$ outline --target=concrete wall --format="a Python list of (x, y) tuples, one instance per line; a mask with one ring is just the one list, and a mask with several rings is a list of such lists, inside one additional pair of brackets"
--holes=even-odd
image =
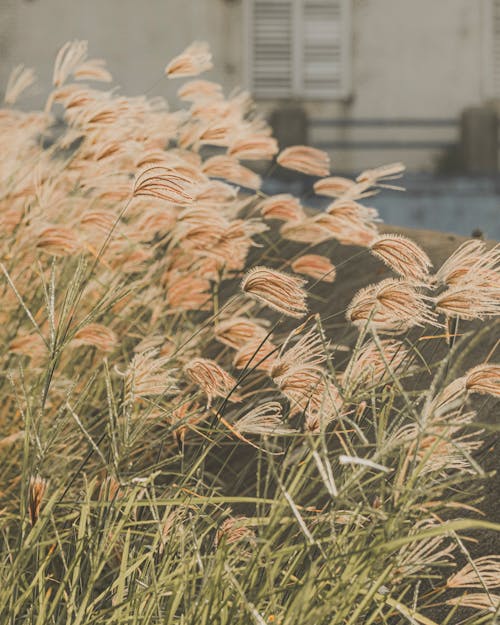
[[(343, 116), (354, 118), (457, 118), (465, 107), (482, 103), (487, 97), (484, 89), (483, 40), (482, 0), (356, 0), (353, 4), (353, 61), (352, 100), (342, 107), (321, 104), (310, 106), (317, 117), (335, 115), (335, 108), (340, 109)], [(330, 132), (328, 136), (345, 140), (376, 139), (406, 141), (411, 140), (453, 141), (458, 139), (458, 128), (385, 128), (379, 129), (373, 128), (345, 129)], [(348, 170), (377, 164), (382, 156), (389, 161), (394, 159), (403, 160), (413, 169), (430, 169), (440, 155), (439, 150), (369, 152), (351, 151), (340, 154), (342, 166)], [(324, 140), (326, 131), (320, 129)]]
[(163, 71), (168, 61), (194, 40), (206, 40), (210, 42), (217, 66), (211, 75), (227, 88), (235, 87), (242, 62), (227, 51), (238, 42), (238, 20), (234, 17), (235, 6), (223, 0), (0, 0), (0, 79), (3, 86), (11, 68), (19, 63), (34, 67), (40, 79), (38, 91), (31, 98), (32, 103), (41, 103), (50, 85), (53, 61), (60, 46), (70, 39), (85, 39), (89, 41), (90, 56), (104, 58), (122, 91), (130, 95), (136, 95), (148, 91), (155, 95), (175, 92), (174, 84), (164, 78)]
[[(167, 61), (195, 38), (210, 41), (214, 53), (216, 68), (209, 77), (222, 82), (227, 91), (240, 84), (244, 73), (242, 0), (0, 0), (0, 82), (4, 84), (11, 67), (22, 62), (37, 69), (40, 79), (38, 92), (32, 91), (28, 104), (41, 104), (49, 88), (52, 63), (57, 50), (68, 38), (88, 39), (92, 56), (104, 57), (124, 93), (173, 96), (175, 87), (162, 77)], [(307, 112), (313, 117), (376, 118), (391, 119), (405, 117), (458, 118), (463, 108), (484, 103), (487, 99), (484, 53), (488, 22), (482, 12), (491, 0), (352, 0), (353, 19), (352, 48), (353, 69), (351, 97), (342, 102), (306, 102)], [(455, 141), (459, 128), (344, 128), (312, 130), (310, 139), (313, 143), (319, 140), (432, 140)], [(385, 161), (402, 159), (414, 170), (432, 170), (440, 150), (399, 150), (340, 150), (331, 156), (338, 170), (356, 170)], [(261, 102), (263, 110), (270, 110), (280, 103)]]

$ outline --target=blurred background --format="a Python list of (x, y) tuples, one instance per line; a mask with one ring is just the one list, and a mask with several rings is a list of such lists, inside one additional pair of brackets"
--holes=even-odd
[[(303, 142), (330, 151), (334, 175), (355, 175), (365, 168), (402, 160), (409, 169), (403, 180), (407, 193), (385, 192), (373, 200), (385, 221), (390, 223), (500, 239), (500, 193), (498, 125), (500, 106), (500, 0), (0, 0), (0, 82), (3, 90), (12, 67), (21, 63), (36, 69), (38, 81), (21, 100), (25, 108), (42, 105), (50, 88), (53, 62), (58, 49), (69, 39), (88, 39), (90, 56), (105, 58), (120, 90), (127, 95), (163, 95), (176, 107), (175, 92), (180, 83), (166, 80), (163, 74), (166, 63), (195, 39), (210, 42), (216, 67), (205, 77), (222, 83), (227, 93), (240, 86), (250, 90), (272, 125), (281, 147)], [(266, 184), (273, 192), (284, 189), (300, 194), (304, 191), (304, 179), (267, 178)]]

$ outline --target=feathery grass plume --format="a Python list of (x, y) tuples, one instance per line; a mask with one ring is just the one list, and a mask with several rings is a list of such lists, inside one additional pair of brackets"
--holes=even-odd
[(239, 369), (244, 369), (248, 366), (267, 372), (273, 367), (276, 357), (277, 348), (268, 337), (264, 342), (264, 337), (259, 337), (250, 340), (239, 347), (234, 356), (233, 361), (234, 368)]
[(290, 347), (288, 347), (290, 341), (298, 335), (297, 329), (291, 331), (284, 343), (273, 367), (271, 371), (271, 376), (279, 387), (281, 382), (293, 372), (302, 371), (306, 369), (316, 372), (320, 372), (323, 370), (320, 365), (326, 361), (327, 357), (322, 338), (314, 327), (312, 327), (298, 339), (296, 343)]
[(223, 121), (214, 123), (212, 122), (201, 131), (198, 137), (198, 142), (200, 146), (205, 145), (209, 145), (223, 147), (228, 147), (231, 141), (231, 137), (233, 133), (233, 126), (231, 122), (225, 122)]
[(75, 80), (89, 80), (101, 82), (111, 82), (113, 79), (112, 75), (106, 67), (106, 62), (102, 59), (91, 59), (80, 63), (72, 73)]
[[(350, 228), (364, 226), (376, 230), (376, 225), (380, 220), (378, 210), (372, 207), (366, 206), (352, 199), (340, 199), (328, 205), (325, 211), (329, 216), (334, 218), (338, 223)], [(321, 214), (316, 217), (321, 218)]]
[(309, 175), (322, 177), (328, 175), (330, 170), (330, 158), (328, 154), (321, 150), (307, 146), (301, 145), (297, 145), (288, 147), (281, 151), (277, 158), (278, 164), (285, 168), (304, 173)]
[(245, 317), (233, 317), (217, 324), (214, 331), (214, 337), (220, 342), (235, 349), (239, 349), (252, 340), (263, 340), (267, 334), (267, 330), (259, 322)]
[(306, 431), (312, 434), (318, 434), (325, 430), (328, 425), (339, 418), (346, 412), (343, 398), (336, 385), (329, 380), (321, 379), (318, 382), (318, 377), (311, 376), (311, 384), (309, 392), (300, 394), (301, 392), (298, 388), (292, 389), (301, 379), (293, 375), (288, 378), (287, 384), (282, 392), (288, 393), (292, 398), (292, 409), (294, 404), (303, 411), (305, 411), (305, 418), (304, 427)]
[(378, 188), (387, 188), (395, 190), (405, 190), (400, 187), (386, 184), (385, 181), (399, 178), (405, 169), (404, 165), (400, 163), (396, 163), (369, 170), (364, 171), (353, 181), (349, 179), (341, 177), (330, 177), (317, 181), (314, 186), (314, 189), (317, 194), (338, 198), (338, 201), (354, 201), (370, 197), (378, 193)]
[[(453, 544), (447, 544), (446, 537), (442, 536), (434, 537), (416, 541), (403, 546), (399, 551), (397, 558), (397, 566), (396, 573), (401, 581), (410, 576), (421, 574), (432, 566), (453, 562), (454, 558), (453, 553), (457, 546)], [(437, 523), (433, 520), (425, 519), (416, 524), (411, 533), (417, 534), (421, 529), (431, 529), (437, 527)]]
[(73, 255), (82, 247), (76, 234), (70, 228), (63, 226), (48, 226), (40, 230), (36, 238), (35, 248), (45, 252), (53, 256), (61, 257)]
[(205, 100), (214, 100), (218, 101), (223, 100), (222, 86), (217, 83), (206, 80), (199, 79), (197, 80), (192, 80), (187, 82), (178, 89), (177, 94), (179, 99), (194, 103)]
[(427, 298), (416, 290), (413, 285), (403, 280), (387, 279), (378, 283), (361, 289), (354, 297), (347, 310), (346, 316), (349, 321), (357, 326), (370, 325), (383, 332), (401, 333), (415, 326), (422, 326), (426, 324), (437, 325), (434, 315), (427, 305)]
[(190, 273), (183, 275), (178, 272), (169, 272), (167, 283), (166, 301), (171, 312), (182, 310), (208, 310), (212, 307), (211, 286), (208, 279), (194, 275)]
[(36, 523), (40, 515), (41, 505), (48, 486), (48, 481), (38, 475), (30, 478), (28, 490), (28, 507), (30, 522), (32, 526)]
[(250, 434), (266, 436), (269, 435), (281, 435), (288, 434), (293, 431), (283, 423), (282, 407), (279, 402), (271, 401), (263, 403), (246, 413), (231, 424), (234, 429), (239, 433), (244, 434)]
[(204, 42), (195, 42), (187, 47), (184, 51), (169, 62), (165, 69), (165, 73), (168, 78), (176, 78), (196, 76), (213, 68), (212, 57), (208, 43)]
[(230, 516), (223, 521), (217, 530), (215, 538), (215, 548), (225, 545), (234, 545), (243, 542), (250, 546), (255, 546), (256, 542), (256, 538), (254, 530), (248, 526), (249, 519), (242, 515), (234, 517)]
[(298, 221), (291, 221), (282, 225), (280, 229), (280, 236), (284, 239), (300, 243), (307, 243), (315, 245), (335, 238), (335, 234), (330, 231), (321, 224), (317, 222), (314, 218), (305, 218)]
[(381, 340), (378, 346), (373, 340), (369, 340), (360, 350), (353, 354), (351, 360), (342, 376), (342, 384), (346, 387), (352, 384), (356, 387), (367, 385), (373, 386), (390, 381), (393, 376), (401, 377), (404, 370), (408, 372), (413, 356), (403, 342), (388, 340)]
[(336, 206), (330, 206), (326, 212), (317, 215), (312, 219), (334, 238), (343, 244), (350, 245), (358, 245), (364, 247), (369, 247), (377, 237), (377, 232), (373, 218), (369, 217), (366, 208), (356, 203), (348, 202), (350, 203)]
[(449, 577), (446, 584), (450, 588), (473, 588), (486, 589), (500, 588), (500, 555), (490, 555), (477, 558)]
[(495, 397), (500, 397), (500, 364), (493, 364), (483, 363), (469, 370), (465, 375), (465, 389), (470, 393), (488, 394)]
[(291, 267), (294, 272), (299, 274), (306, 275), (321, 281), (332, 283), (335, 281), (336, 275), (336, 267), (331, 263), (330, 259), (324, 256), (315, 254), (307, 254), (299, 257), (291, 263)]
[(63, 45), (57, 54), (54, 66), (53, 77), (53, 82), (54, 86), (59, 87), (63, 84), (71, 73), (86, 60), (88, 48), (88, 41), (74, 40)]
[(228, 155), (218, 155), (210, 157), (203, 162), (202, 170), (205, 175), (210, 177), (221, 178), (230, 182), (247, 188), (256, 190), (260, 188), (261, 184), (261, 179), (259, 175), (239, 163), (237, 159)]
[(133, 193), (134, 197), (143, 196), (157, 198), (182, 206), (187, 206), (193, 202), (194, 192), (192, 179), (185, 176), (174, 169), (157, 166), (148, 168), (139, 174), (136, 179), (134, 184)]
[(408, 452), (410, 457), (416, 456), (422, 464), (421, 471), (422, 475), (430, 473), (440, 473), (444, 476), (452, 471), (474, 474), (477, 470), (471, 463), (469, 459), (481, 448), (483, 444), (477, 432), (463, 433), (466, 426), (470, 427), (476, 417), (476, 412), (458, 413), (448, 412), (445, 419), (438, 420), (429, 427), (428, 431), (418, 442), (418, 434), (415, 427), (410, 437)]
[(277, 140), (272, 137), (264, 135), (253, 135), (249, 135), (238, 138), (231, 142), (228, 152), (229, 155), (242, 160), (271, 160), (279, 150)]
[(34, 83), (36, 79), (35, 71), (31, 68), (27, 68), (21, 64), (14, 68), (9, 76), (5, 91), (4, 102), (11, 105), (16, 103), (20, 95), (24, 91)]
[(317, 331), (314, 327), (309, 330), (292, 346), (288, 347), (290, 340), (297, 335), (297, 329), (291, 332), (285, 342), (269, 373), (274, 382), (285, 397), (291, 401), (291, 413), (306, 412), (306, 429), (313, 431), (319, 431), (320, 419), (325, 425), (338, 415), (338, 393), (326, 380), (326, 374), (323, 365), (327, 358), (326, 347)]
[(441, 391), (437, 395), (431, 402), (429, 406), (429, 413), (437, 418), (442, 417), (448, 414), (452, 411), (461, 408), (464, 404), (467, 398), (466, 381), (465, 375), (454, 380), (450, 383)]
[(307, 296), (303, 288), (305, 281), (281, 272), (262, 266), (258, 266), (251, 269), (243, 279), (241, 285), (243, 292), (260, 302), (288, 316), (299, 318), (303, 317), (308, 311), (306, 300)]
[(11, 341), (8, 348), (9, 352), (30, 357), (34, 362), (39, 363), (49, 354), (47, 347), (41, 335), (33, 331), (29, 333), (22, 331)]
[(420, 283), (426, 283), (428, 279), (429, 269), (432, 265), (431, 261), (425, 252), (416, 244), (406, 237), (399, 235), (389, 235), (378, 236), (370, 246), (371, 252), (397, 273), (407, 279)]
[(457, 318), (467, 320), (480, 319), (496, 316), (500, 314), (500, 287), (496, 284), (489, 282), (486, 286), (478, 285), (473, 281), (469, 281), (462, 285), (450, 287), (434, 298), (436, 312), (444, 314), (447, 317)]
[[(209, 407), (215, 397), (223, 397), (229, 393), (236, 385), (236, 380), (221, 367), (218, 363), (213, 360), (199, 357), (190, 360), (184, 367), (184, 371), (190, 380), (200, 387), (207, 397), (208, 403)], [(231, 398), (232, 401), (240, 401), (234, 393)]]
[(216, 180), (209, 180), (208, 182), (201, 186), (195, 197), (195, 201), (209, 205), (217, 205), (231, 203), (237, 198), (237, 189), (229, 184)]
[(463, 242), (442, 265), (433, 278), (434, 283), (450, 286), (460, 286), (469, 281), (476, 282), (483, 276), (492, 276), (491, 272), (498, 271), (500, 260), (500, 246), (498, 245), (487, 251), (485, 242), (477, 239)]
[(96, 210), (94, 211), (89, 211), (80, 216), (79, 225), (85, 233), (87, 232), (95, 237), (96, 230), (100, 230), (103, 234), (107, 234), (112, 230), (116, 220), (116, 216), (108, 210)]
[(446, 600), (446, 604), (452, 606), (466, 607), (482, 611), (488, 611), (496, 614), (500, 608), (500, 596), (492, 593), (468, 593), (466, 594), (462, 594), (456, 597)]
[(322, 178), (314, 183), (313, 187), (316, 194), (329, 197), (338, 198), (345, 197), (350, 192), (357, 187), (356, 182), (344, 177), (335, 177)]
[(117, 337), (114, 331), (104, 325), (97, 323), (91, 323), (76, 332), (72, 341), (72, 345), (76, 346), (83, 345), (90, 345), (107, 352), (113, 351), (117, 343)]
[(159, 350), (155, 348), (136, 354), (128, 366), (124, 374), (120, 374), (125, 378), (125, 391), (128, 401), (132, 402), (137, 398), (142, 398), (176, 392), (176, 380), (174, 376), (175, 371), (170, 365), (171, 359), (169, 355), (162, 357), (159, 356)]
[(173, 434), (177, 442), (182, 445), (184, 443), (186, 435), (189, 430), (195, 430), (196, 425), (208, 417), (208, 413), (196, 402), (184, 401), (179, 407), (172, 411), (172, 413), (168, 420), (172, 426), (174, 426)]
[(406, 167), (403, 163), (397, 162), (363, 171), (356, 179), (358, 183), (392, 189), (401, 190), (401, 188), (385, 184), (386, 181), (400, 178), (406, 169)]
[(299, 200), (291, 194), (277, 194), (269, 197), (260, 202), (257, 207), (264, 219), (274, 219), (289, 222), (298, 222), (306, 217)]

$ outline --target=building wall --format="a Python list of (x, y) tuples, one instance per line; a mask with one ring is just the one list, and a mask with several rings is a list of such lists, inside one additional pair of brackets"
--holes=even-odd
[(180, 83), (165, 80), (163, 71), (168, 61), (194, 40), (209, 40), (217, 65), (211, 76), (231, 89), (238, 81), (236, 74), (241, 68), (241, 60), (228, 53), (232, 40), (237, 41), (234, 25), (240, 26), (233, 16), (234, 6), (221, 0), (0, 0), (0, 79), (3, 86), (12, 67), (21, 63), (35, 68), (40, 80), (38, 91), (30, 90), (32, 97), (27, 99), (28, 103), (41, 104), (49, 88), (54, 58), (60, 46), (70, 39), (84, 39), (89, 41), (90, 56), (105, 58), (116, 82), (124, 93), (136, 95), (147, 91), (151, 94), (172, 94)]
[[(409, 118), (458, 119), (463, 108), (483, 104), (490, 97), (487, 89), (489, 66), (486, 47), (491, 24), (485, 15), (490, 0), (352, 0), (352, 82), (351, 97), (343, 102), (311, 102), (306, 105), (311, 116), (318, 118), (342, 117), (354, 120), (370, 118), (392, 119)], [(451, 142), (458, 140), (458, 127), (354, 127), (330, 128), (321, 127), (312, 131), (310, 138), (313, 142), (328, 140), (402, 142), (414, 141)], [(341, 170), (356, 170), (385, 161), (402, 160), (415, 170), (430, 170), (443, 155), (442, 149), (382, 149), (360, 150), (339, 150), (332, 158)]]
[[(40, 78), (38, 87), (25, 102), (30, 105), (42, 103), (49, 88), (53, 60), (59, 47), (70, 38), (88, 39), (91, 56), (104, 57), (124, 93), (174, 96), (175, 87), (162, 76), (167, 61), (195, 38), (211, 42), (216, 67), (209, 77), (222, 82), (227, 91), (242, 83), (244, 74), (244, 29), (242, 0), (57, 0), (0, 0), (0, 82), (4, 84), (11, 68), (20, 62), (35, 68)], [(370, 118), (457, 118), (465, 107), (481, 104), (488, 100), (488, 66), (485, 48), (491, 24), (484, 14), (492, 0), (352, 0), (352, 88), (350, 97), (342, 101), (304, 103), (310, 117), (325, 119), (340, 117), (355, 120)], [(311, 128), (310, 142), (327, 141), (455, 141), (458, 128), (367, 127)], [(401, 158), (414, 170), (432, 169), (441, 150), (338, 149), (333, 153), (333, 161), (340, 171), (353, 170)], [(261, 102), (262, 110), (269, 111), (281, 102)]]

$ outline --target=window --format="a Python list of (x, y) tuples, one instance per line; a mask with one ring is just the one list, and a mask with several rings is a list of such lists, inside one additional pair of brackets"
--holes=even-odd
[(266, 98), (292, 97), (312, 99), (340, 98), (348, 95), (350, 68), (350, 0), (245, 0), (245, 26), (247, 31), (246, 54), (247, 83), (255, 97)]

